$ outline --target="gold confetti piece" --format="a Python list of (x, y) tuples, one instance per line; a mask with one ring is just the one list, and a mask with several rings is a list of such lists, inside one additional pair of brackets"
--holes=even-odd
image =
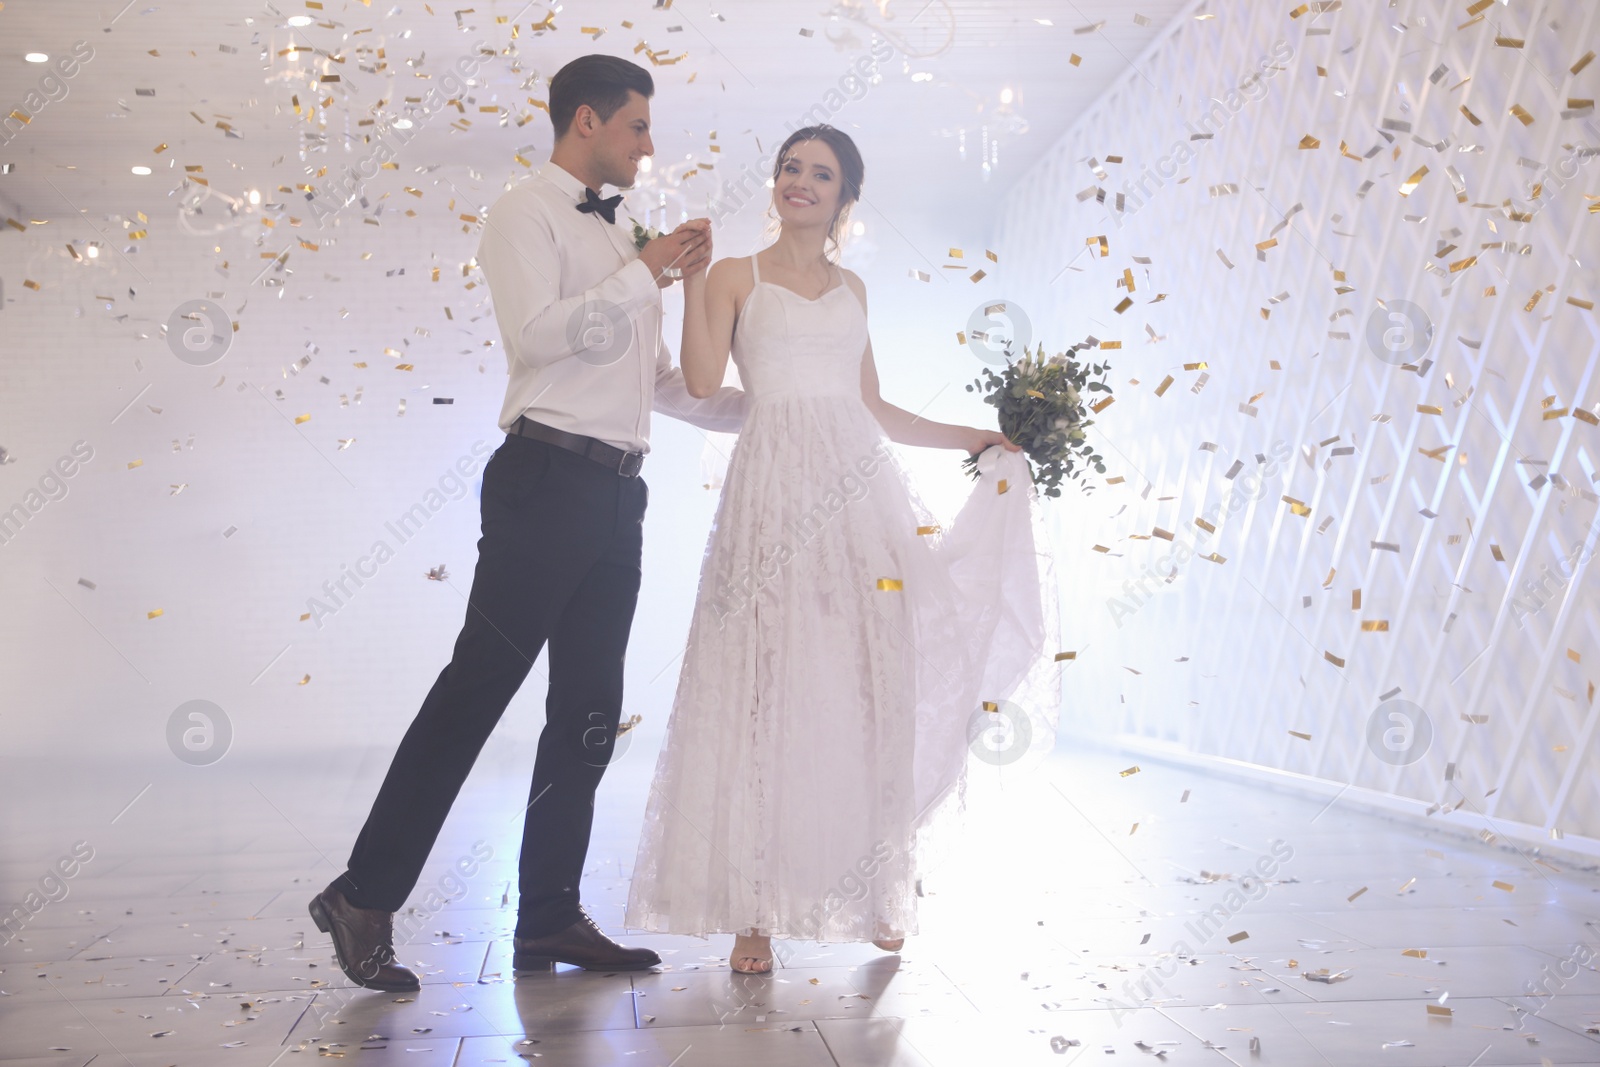
[(311, 419), (311, 414), (307, 413), (295, 417), (294, 422), (295, 425), (299, 425)]
[(1572, 648), (1567, 648), (1566, 653), (1567, 657), (1576, 663), (1582, 663), (1581, 654)]
[(143, 465), (143, 459), (137, 459), (127, 464), (127, 469), (132, 469)]
[(1054, 662), (1073, 661), (1076, 659), (1077, 652), (1075, 651), (1057, 653), (1054, 657)]
[(1491, 542), (1489, 547), (1492, 555), (1495, 560), (1501, 562), (1505, 561), (1501, 548), (1497, 543)]
[[(307, 672), (297, 684), (303, 686), (308, 684), (312, 677)], [(397, 999), (396, 1003), (402, 1002)]]
[(1167, 390), (1173, 383), (1175, 379), (1171, 375), (1167, 375), (1155, 390), (1155, 395), (1159, 397), (1164, 395)]
[(1456, 273), (1469, 268), (1475, 264), (1478, 258), (1475, 254), (1450, 264), (1449, 269), (1449, 273)]
[(1482, 126), (1482, 121), (1471, 110), (1462, 104), (1459, 109), (1462, 114), (1467, 118), (1472, 125), (1477, 126)]
[(1592, 301), (1587, 300), (1576, 297), (1569, 296), (1566, 302), (1571, 305), (1578, 307), (1585, 310), (1593, 310), (1594, 305)]
[(1205, 519), (1197, 517), (1194, 521), (1196, 525), (1210, 533), (1215, 533), (1216, 527)]
[(1287, 732), (1292, 736), (1308, 741), (1312, 740), (1312, 734), (1291, 730)]
[(877, 589), (880, 591), (901, 591), (903, 587), (901, 579), (885, 578), (879, 578), (877, 581)]
[(1492, 882), (1492, 886), (1503, 891), (1510, 892), (1514, 891), (1515, 885), (1497, 880)]
[(1426, 414), (1443, 415), (1442, 407), (1435, 405), (1429, 405), (1419, 404), (1415, 406), (1418, 413)]
[(1501, 36), (1497, 36), (1494, 42), (1496, 46), (1503, 47), (1520, 49), (1525, 46), (1525, 40)]
[(1448, 1007), (1431, 1003), (1426, 1006), (1428, 1014), (1436, 1016), (1449, 1017), (1453, 1016), (1453, 1011)]
[(1519, 104), (1513, 104), (1509, 110), (1510, 114), (1514, 115), (1525, 126), (1530, 126), (1535, 122), (1534, 117)]
[(1075, 67), (1079, 66), (1082, 61), (1082, 57), (1075, 53), (1069, 55), (1068, 62)]
[(969, 279), (971, 282), (976, 283), (986, 276), (986, 273), (982, 268), (972, 273)]
[(1428, 172), (1428, 167), (1425, 165), (1420, 167), (1400, 186), (1399, 191), (1402, 196), (1408, 196), (1416, 189), (1418, 185)]
[(1140, 772), (1140, 768), (1137, 764), (1119, 772), (1119, 777), (1125, 778)]
[(41, 287), (39, 283), (30, 279), (25, 279), (24, 283), (24, 287), (35, 291), (41, 291)]
[(1008, 491), (1009, 484), (1007, 479), (999, 479), (997, 486), (997, 494), (1003, 494)]
[(153, 619), (163, 615), (165, 610), (160, 608), (147, 612), (147, 620)]
[(1397, 893), (1403, 893), (1415, 883), (1417, 879), (1413, 876), (1398, 888)]
[(1303, 150), (1315, 149), (1320, 147), (1321, 141), (1308, 133), (1299, 141), (1299, 148)]
[(982, 705), (983, 710), (987, 712), (996, 713), (999, 711), (999, 707), (997, 703), (983, 700)]
[(1133, 304), (1132, 297), (1125, 297), (1114, 307), (1114, 312), (1121, 315), (1125, 310)]
[(1494, 0), (1475, 0), (1466, 10), (1467, 15), (1472, 16), (1476, 16), (1491, 6)]
[(1239, 941), (1247, 939), (1249, 936), (1246, 931), (1241, 931), (1231, 935), (1229, 935), (1227, 939), (1229, 943), (1236, 943)]
[(1090, 405), (1090, 410), (1097, 414), (1113, 403), (1116, 398), (1113, 396), (1108, 396)]
[(1595, 52), (1591, 49), (1571, 67), (1569, 72), (1574, 75), (1582, 71), (1595, 57)]
[(1110, 553), (1109, 547), (1098, 544), (1092, 546), (1092, 550), (1103, 553)]
[(925, 536), (939, 532), (941, 528), (937, 523), (930, 525), (921, 525), (917, 527), (916, 532), (918, 536)]
[(1345, 667), (1345, 660), (1332, 654), (1331, 652), (1325, 650), (1324, 655), (1324, 659), (1337, 667), (1341, 668)]
[(1129, 837), (1135, 834), (1140, 824), (1138, 822), (1134, 822), (1131, 827), (1129, 833)]
[(1106, 484), (1110, 485), (1121, 484), (1125, 481), (1125, 476), (1117, 475), (1119, 476), (1108, 477), (1106, 480)]
[(1220, 565), (1226, 563), (1226, 558), (1215, 552), (1207, 554), (1199, 557), (1200, 558)]
[(1363, 632), (1389, 632), (1389, 620), (1363, 620), (1361, 626)]
[[(1352, 902), (1359, 897), (1368, 891), (1368, 887), (1363, 886), (1359, 889), (1347, 897), (1347, 902)], [(1291, 962), (1290, 966), (1292, 967), (1295, 965)]]

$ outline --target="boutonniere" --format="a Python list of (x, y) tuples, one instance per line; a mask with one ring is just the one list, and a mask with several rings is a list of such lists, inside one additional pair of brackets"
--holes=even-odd
[(641, 251), (648, 242), (662, 236), (661, 231), (643, 226), (630, 216), (633, 240), (636, 248)]

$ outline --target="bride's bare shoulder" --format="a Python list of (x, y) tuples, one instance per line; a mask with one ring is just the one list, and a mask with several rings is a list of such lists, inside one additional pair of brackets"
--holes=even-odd
[(849, 285), (865, 306), (866, 300), (866, 289), (863, 280), (853, 271), (846, 268), (840, 267), (840, 271), (845, 283)]
[(751, 268), (751, 257), (745, 257), (730, 257), (715, 261), (710, 268), (707, 276), (708, 282), (726, 287), (736, 293), (745, 293), (754, 286)]

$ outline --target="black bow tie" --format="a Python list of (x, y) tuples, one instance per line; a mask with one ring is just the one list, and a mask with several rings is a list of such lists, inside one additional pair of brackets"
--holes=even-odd
[(608, 198), (600, 198), (594, 190), (586, 187), (586, 201), (576, 205), (578, 211), (598, 213), (604, 218), (607, 223), (615, 223), (615, 213), (617, 205), (623, 200), (623, 194), (618, 194)]

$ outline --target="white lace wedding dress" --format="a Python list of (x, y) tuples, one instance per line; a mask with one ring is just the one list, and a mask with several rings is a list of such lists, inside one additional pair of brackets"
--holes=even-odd
[(1012, 744), (1047, 748), (1053, 739), (1060, 678), (1054, 663), (1054, 579), (1038, 528), (1038, 505), (1021, 454), (989, 448), (968, 502), (945, 531), (923, 508), (861, 395), (861, 365), (868, 334), (864, 307), (840, 277), (815, 301), (760, 278), (752, 256), (755, 284), (736, 321), (732, 355), (750, 399), (707, 545), (677, 692), (647, 807), (624, 920), (628, 929), (702, 935), (745, 931), (830, 942), (893, 938), (917, 932), (916, 885), (937, 829), (956, 826), (973, 751), (985, 771), (1005, 760), (1004, 747), (973, 737), (996, 720), (984, 703), (1029, 717), (1033, 738), (1011, 735)]

